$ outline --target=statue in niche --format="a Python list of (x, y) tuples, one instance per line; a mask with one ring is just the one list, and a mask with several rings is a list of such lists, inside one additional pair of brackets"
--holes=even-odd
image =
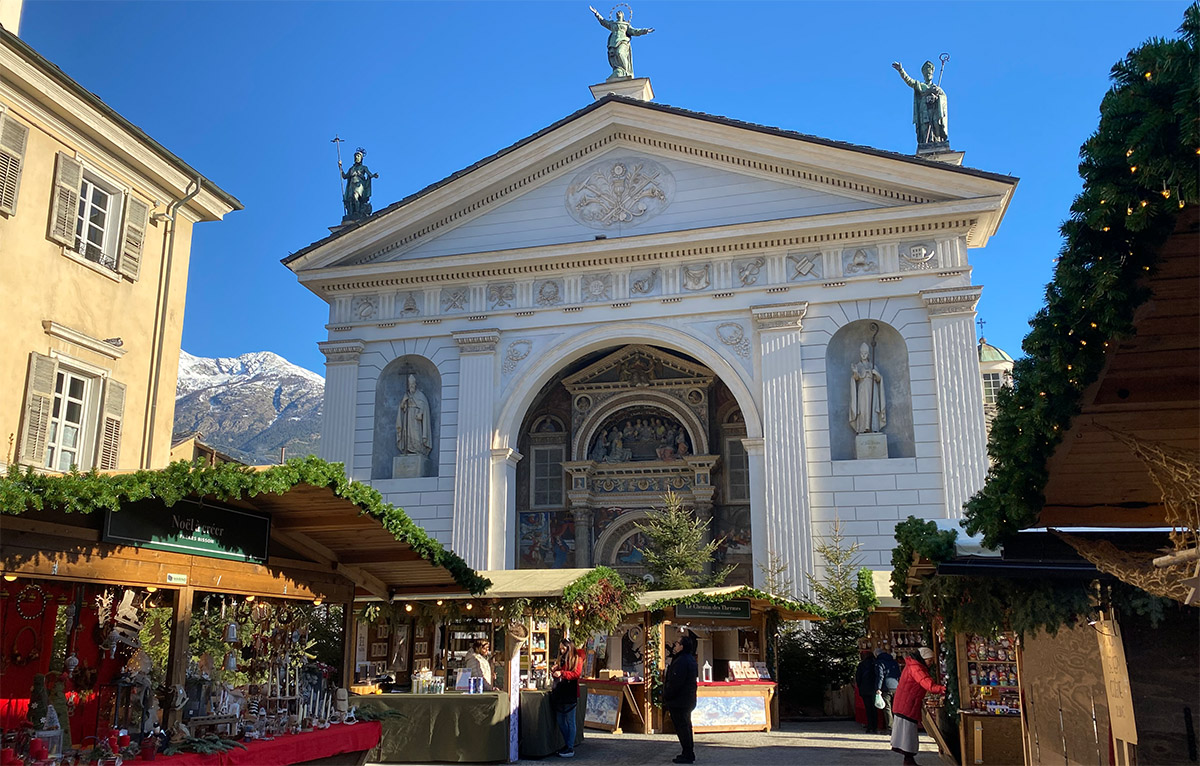
[(427, 398), (418, 388), (416, 376), (410, 373), (407, 377), (407, 391), (400, 403), (396, 422), (397, 436), (397, 447), (401, 455), (414, 455), (427, 456), (432, 449), (431, 432), (431, 409)]
[[(919, 82), (907, 74), (900, 62), (893, 62), (892, 66), (914, 93), (913, 121), (916, 129), (918, 152), (925, 150), (948, 150), (947, 103), (946, 95), (938, 83), (933, 83), (934, 64), (927, 60), (922, 66), (923, 82)], [(949, 57), (943, 53), (943, 68)]]
[(886, 406), (884, 398), (883, 379), (882, 374), (875, 367), (872, 357), (872, 347), (865, 342), (860, 345), (860, 361), (851, 365), (851, 381), (849, 405), (849, 421), (856, 434), (879, 433), (886, 424)]
[[(607, 80), (628, 79), (633, 78), (633, 70), (630, 37), (649, 34), (655, 30), (651, 28), (634, 28), (630, 22), (625, 20), (623, 11), (617, 9), (615, 19), (606, 21), (597, 10), (589, 6), (598, 22), (611, 32), (607, 41), (608, 61), (613, 70)], [(630, 20), (633, 13), (630, 9)]]
[(365, 151), (362, 147), (358, 147), (354, 154), (354, 163), (348, 170), (344, 170), (339, 156), (338, 164), (341, 177), (346, 180), (346, 184), (343, 196), (343, 200), (345, 211), (344, 221), (354, 220), (370, 216), (372, 211), (370, 200), (372, 193), (372, 178), (378, 178), (378, 174), (372, 174), (363, 162)]

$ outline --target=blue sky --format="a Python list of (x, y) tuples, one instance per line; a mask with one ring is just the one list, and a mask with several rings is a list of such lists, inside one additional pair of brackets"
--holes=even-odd
[[(434, 182), (592, 102), (587, 86), (606, 78), (605, 32), (592, 17), (587, 2), (152, 2), (27, 0), (20, 35), (38, 51), (245, 204), (246, 209), (195, 231), (182, 347), (196, 356), (229, 356), (268, 349), (323, 375), (317, 342), (325, 337), (326, 305), (298, 284), (279, 259), (325, 235), (342, 215), (333, 135), (367, 148), (376, 209)], [(1173, 36), (1187, 4), (1181, 0), (1125, 2), (645, 2), (633, 3), (635, 25), (656, 27), (656, 33), (633, 41), (636, 74), (651, 77), (658, 102), (894, 151), (914, 151), (910, 92), (889, 65), (897, 59), (912, 73), (944, 51), (952, 55), (942, 83), (948, 94), (950, 138), (968, 165), (1022, 179), (997, 237), (973, 256), (975, 283), (986, 285), (979, 309), (989, 341), (1015, 354), (1042, 297), (1060, 241), (1058, 228), (1078, 190), (1077, 149), (1095, 128), (1110, 66), (1149, 36)]]

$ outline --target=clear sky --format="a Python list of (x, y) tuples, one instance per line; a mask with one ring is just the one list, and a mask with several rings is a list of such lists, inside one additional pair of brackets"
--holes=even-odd
[[(245, 204), (245, 210), (195, 229), (183, 342), (187, 352), (212, 358), (268, 349), (321, 374), (326, 304), (299, 285), (279, 259), (326, 235), (342, 214), (333, 135), (367, 148), (376, 210), (505, 147), (591, 102), (587, 86), (608, 76), (604, 32), (588, 10), (588, 2), (154, 2), (27, 0), (20, 35), (39, 52)], [(1058, 228), (1079, 188), (1078, 147), (1095, 128), (1110, 66), (1149, 36), (1174, 36), (1187, 3), (1182, 0), (1119, 2), (644, 2), (633, 3), (635, 25), (657, 29), (633, 42), (636, 75), (651, 77), (657, 102), (888, 150), (913, 152), (912, 94), (889, 65), (896, 59), (916, 74), (924, 60), (951, 54), (944, 76), (952, 147), (966, 152), (965, 164), (1022, 179), (997, 237), (973, 256), (974, 282), (985, 286), (979, 309), (989, 341), (1016, 355), (1029, 319), (1040, 306), (1060, 240)]]

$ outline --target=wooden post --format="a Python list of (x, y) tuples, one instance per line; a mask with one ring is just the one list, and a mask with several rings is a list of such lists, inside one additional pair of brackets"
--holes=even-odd
[[(175, 598), (173, 604), (173, 613), (172, 630), (168, 661), (168, 685), (172, 688), (185, 685), (187, 668), (190, 660), (190, 647), (189, 642), (194, 592), (192, 586), (184, 586), (175, 591)], [(182, 721), (182, 710), (171, 707), (166, 713), (165, 724), (169, 727)]]
[(344, 641), (341, 686), (348, 690), (355, 680), (354, 674), (357, 643), (356, 633), (357, 623), (354, 612), (354, 603), (352, 599), (344, 605), (343, 626), (343, 637)]

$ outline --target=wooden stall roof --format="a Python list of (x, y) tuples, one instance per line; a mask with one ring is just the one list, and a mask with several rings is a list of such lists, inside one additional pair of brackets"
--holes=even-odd
[(386, 599), (416, 592), (455, 596), (481, 592), (489, 585), (457, 555), (443, 547), (399, 509), (384, 502), (376, 490), (347, 480), (341, 466), (309, 457), (278, 466), (251, 468), (230, 464), (202, 466), (179, 463), (162, 470), (64, 475), (26, 474), (0, 478), (4, 497), (14, 500), (3, 509), (4, 514), (22, 514), (44, 508), (84, 514), (104, 510), (119, 511), (123, 502), (161, 500), (164, 509), (181, 500), (201, 501), (270, 515), (272, 540), (353, 581), (358, 592)]
[(1153, 482), (1146, 466), (1114, 437), (1114, 432), (1148, 443), (1193, 450), (1200, 446), (1200, 236), (1197, 229), (1200, 214), (1193, 208), (1181, 214), (1175, 231), (1160, 250), (1156, 270), (1144, 280), (1152, 296), (1134, 313), (1135, 335), (1108, 348), (1105, 367), (1098, 380), (1084, 392), (1080, 402), (1081, 411), (1047, 464), (1049, 476), (1040, 523), (1050, 527), (1077, 525), (1138, 527), (1165, 523), (1162, 491)]
[(750, 599), (752, 610), (763, 611), (774, 609), (783, 620), (820, 620), (824, 619), (813, 607), (746, 586), (725, 586), (717, 587), (642, 592), (637, 598), (639, 607), (644, 611), (652, 611), (690, 601), (701, 602), (718, 602), (741, 598)]
[[(478, 597), (499, 599), (561, 597), (568, 586), (595, 570), (586, 568), (571, 568), (569, 569), (526, 569), (504, 570), (482, 570), (478, 572), (479, 576), (491, 581), (491, 586)], [(406, 600), (423, 601), (455, 597), (433, 592), (405, 595)], [(467, 597), (466, 593), (459, 597)]]

